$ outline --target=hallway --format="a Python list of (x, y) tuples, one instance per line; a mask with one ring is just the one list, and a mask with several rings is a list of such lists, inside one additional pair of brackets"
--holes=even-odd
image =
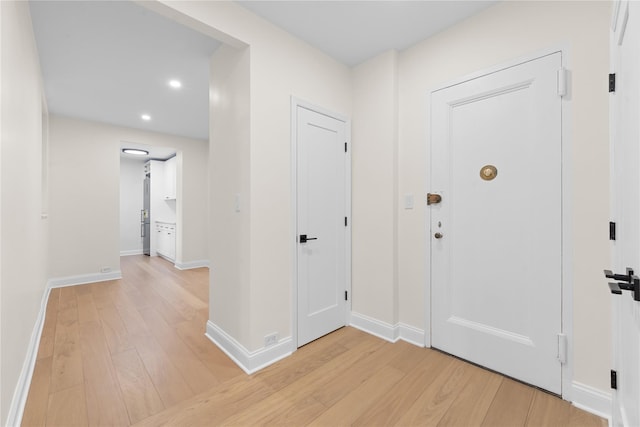
[(52, 289), (36, 366), (23, 420), (23, 426), (62, 425), (265, 425), (451, 425), (605, 426), (606, 421), (582, 411), (555, 397), (435, 351), (421, 348), (402, 342), (392, 344), (352, 328), (347, 327), (304, 346), (292, 356), (249, 377), (203, 335), (208, 315), (208, 269), (180, 271), (158, 257), (133, 256), (122, 258), (123, 280)]

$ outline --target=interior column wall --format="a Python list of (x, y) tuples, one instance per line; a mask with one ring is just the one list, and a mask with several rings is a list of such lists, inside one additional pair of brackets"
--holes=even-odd
[(210, 186), (210, 231), (209, 235), (211, 264), (210, 269), (210, 293), (209, 320), (244, 346), (248, 346), (252, 313), (250, 309), (250, 217), (251, 213), (250, 182), (250, 139), (249, 48), (237, 49), (224, 44), (214, 54), (211, 61), (210, 132), (209, 180)]
[[(264, 336), (276, 333), (280, 339), (290, 338), (292, 334), (292, 265), (291, 246), (295, 237), (291, 235), (291, 175), (290, 108), (292, 96), (342, 115), (349, 117), (351, 112), (351, 76), (349, 68), (233, 2), (169, 2), (166, 7), (153, 7), (158, 11), (185, 21), (235, 47), (249, 46), (250, 130), (249, 157), (243, 159), (241, 165), (248, 168), (249, 192), (241, 194), (241, 202), (252, 210), (249, 219), (249, 257), (233, 260), (233, 265), (249, 263), (248, 309), (250, 314), (249, 337), (239, 341), (248, 351), (264, 348)], [(216, 287), (215, 266), (218, 262), (212, 252), (213, 275), (212, 289)], [(219, 284), (230, 289), (218, 292), (238, 292), (230, 287), (241, 286), (233, 282)], [(211, 192), (211, 205), (217, 203), (216, 192)], [(217, 243), (211, 239), (212, 248)], [(216, 186), (212, 176), (211, 185)], [(230, 319), (225, 324), (232, 325)]]

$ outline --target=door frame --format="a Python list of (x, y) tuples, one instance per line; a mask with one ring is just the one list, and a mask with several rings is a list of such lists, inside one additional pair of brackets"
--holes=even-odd
[(291, 222), (290, 245), (292, 263), (291, 274), (291, 292), (292, 304), (291, 317), (292, 351), (296, 351), (298, 347), (298, 245), (297, 238), (298, 234), (297, 225), (298, 214), (297, 209), (297, 175), (298, 171), (297, 164), (298, 143), (297, 132), (297, 109), (301, 107), (332, 118), (345, 123), (346, 141), (348, 149), (345, 155), (346, 166), (345, 175), (345, 205), (348, 222), (345, 243), (345, 286), (349, 296), (346, 305), (345, 325), (350, 324), (352, 294), (351, 289), (351, 257), (352, 238), (351, 233), (352, 220), (351, 209), (352, 180), (351, 175), (351, 154), (352, 150), (351, 135), (351, 120), (345, 116), (315, 105), (291, 95), (291, 155), (290, 159), (291, 183), (290, 193), (291, 197)]
[[(562, 216), (561, 220), (562, 232), (562, 260), (561, 264), (562, 272), (562, 292), (561, 319), (562, 331), (557, 332), (565, 334), (565, 362), (561, 364), (562, 390), (561, 395), (564, 400), (572, 401), (574, 397), (573, 372), (573, 248), (572, 224), (573, 212), (572, 206), (573, 178), (571, 125), (571, 72), (566, 71), (566, 94), (561, 97), (561, 142)], [(567, 45), (561, 44), (522, 56), (441, 84), (429, 91), (426, 98), (428, 131), (427, 137), (426, 164), (426, 192), (431, 191), (431, 102), (433, 92), (447, 88), (470, 80), (484, 76), (556, 53), (560, 53), (562, 68), (570, 71), (569, 50)], [(431, 306), (432, 302), (431, 295), (432, 284), (431, 277), (431, 211), (428, 207), (425, 211), (425, 220), (424, 238), (426, 250), (425, 305), (425, 346), (431, 348)]]

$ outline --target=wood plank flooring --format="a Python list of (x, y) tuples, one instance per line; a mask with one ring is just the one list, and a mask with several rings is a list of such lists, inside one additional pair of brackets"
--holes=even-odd
[(576, 408), (556, 397), (433, 350), (421, 348), (402, 342), (392, 344), (352, 328), (346, 327), (301, 348), (291, 356), (251, 376), (245, 374), (203, 335), (208, 315), (208, 269), (180, 271), (160, 258), (140, 256), (122, 257), (123, 280), (54, 289), (51, 293), (34, 373), (23, 419), (23, 426), (156, 426), (267, 425), (290, 426), (383, 426), (606, 426), (606, 421)]

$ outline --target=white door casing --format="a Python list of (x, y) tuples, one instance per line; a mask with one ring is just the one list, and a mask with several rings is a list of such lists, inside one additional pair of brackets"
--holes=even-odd
[[(442, 202), (430, 207), (431, 299), (431, 344), (435, 347), (558, 394), (562, 393), (562, 367), (559, 359), (559, 335), (562, 331), (563, 228), (562, 169), (562, 100), (559, 90), (562, 62), (561, 52), (556, 52), (434, 91), (431, 96), (431, 192), (442, 195)], [(497, 168), (497, 176), (491, 180), (481, 179), (481, 172), (486, 165)]]
[[(347, 321), (347, 292), (350, 286), (350, 225), (348, 221), (350, 214), (350, 157), (345, 149), (349, 136), (349, 125), (347, 120), (336, 115), (294, 100), (292, 106), (294, 118), (295, 187), (295, 278), (297, 319), (297, 346), (301, 346), (345, 325)], [(303, 234), (309, 239), (304, 243), (301, 238)]]
[[(616, 240), (611, 242), (614, 273), (625, 274), (627, 268), (633, 268), (635, 275), (640, 275), (640, 100), (640, 4), (633, 1), (617, 2), (614, 12), (610, 45), (612, 73), (615, 73), (615, 90), (610, 96), (611, 120), (611, 164), (612, 220), (616, 225)], [(633, 300), (631, 292), (624, 290), (621, 295), (612, 295), (613, 370), (617, 371), (617, 389), (613, 391), (612, 421), (614, 426), (640, 426), (640, 302)]]

